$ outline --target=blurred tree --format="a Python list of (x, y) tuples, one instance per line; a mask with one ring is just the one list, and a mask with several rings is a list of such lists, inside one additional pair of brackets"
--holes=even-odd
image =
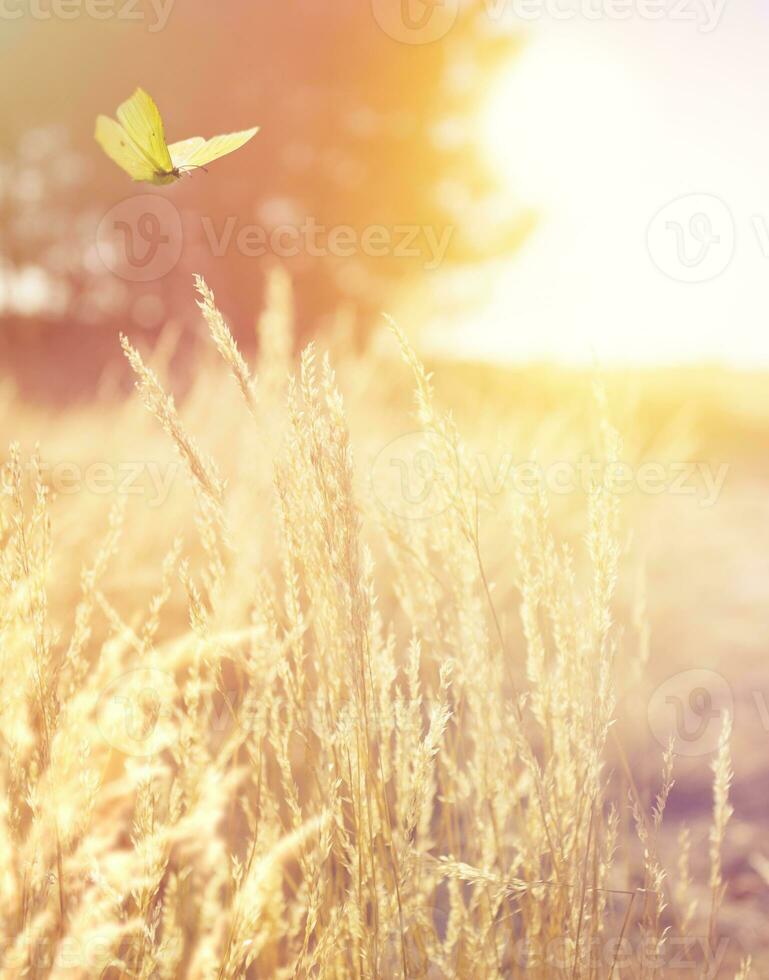
[[(280, 4), (226, 3), (214, 8), (204, 0), (186, 0), (172, 8), (163, 28), (153, 31), (149, 3), (141, 22), (51, 21), (20, 27), (17, 42), (6, 46), (0, 76), (7, 88), (23, 80), (22, 106), (10, 114), (6, 139), (22, 138), (30, 124), (61, 123), (73, 134), (74, 148), (87, 162), (80, 185), (66, 188), (66, 209), (90, 215), (90, 242), (62, 237), (69, 259), (66, 309), (23, 311), (1, 308), (6, 352), (15, 345), (21, 319), (67, 321), (70, 343), (98, 319), (112, 341), (117, 325), (157, 329), (170, 317), (198, 323), (190, 282), (191, 271), (202, 273), (246, 343), (261, 301), (266, 271), (275, 261), (284, 264), (294, 280), (300, 332), (314, 329), (343, 303), (356, 309), (361, 331), (398, 291), (429, 282), (443, 270), (504, 255), (516, 248), (531, 224), (527, 213), (507, 214), (493, 204), (498, 187), (476, 144), (472, 119), (494, 73), (515, 54), (518, 37), (496, 29), (487, 0), (371, 0), (337, 0), (332, 7), (289, 0)], [(179, 262), (156, 281), (115, 281), (107, 303), (93, 304), (89, 276), (104, 290), (103, 270), (95, 268), (93, 242), (100, 218), (125, 197), (153, 190), (130, 182), (91, 142), (95, 113), (110, 112), (138, 83), (150, 91), (161, 106), (169, 139), (226, 131), (258, 123), (262, 131), (249, 147), (216, 164), (209, 175), (198, 175), (160, 192), (181, 214), (185, 242)], [(48, 264), (49, 249), (27, 254), (10, 229), (2, 240), (5, 276), (11, 267)], [(436, 39), (422, 44), (420, 31), (437, 15), (450, 18)], [(65, 67), (79, 51), (90, 52), (77, 79)], [(252, 225), (261, 230), (263, 245), (254, 245)], [(50, 224), (52, 246), (60, 233)]]

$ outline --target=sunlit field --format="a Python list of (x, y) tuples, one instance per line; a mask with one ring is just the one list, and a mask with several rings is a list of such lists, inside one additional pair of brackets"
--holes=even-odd
[(294, 980), (759, 980), (768, 976), (769, 610), (769, 410), (765, 190), (766, 13), (755, 4), (484, 0), (343, 0), (327, 5), (61, 0), (26, 5), (7, 2), (0, 11), (0, 79), (8, 95), (0, 153), (0, 980)]
[[(766, 474), (750, 445), (765, 434), (766, 415), (726, 412), (735, 382), (683, 370), (665, 379), (435, 364), (432, 379), (401, 328), (384, 323), (373, 347), (352, 355), (343, 328), (295, 354), (288, 278), (276, 273), (257, 327), (261, 352), (253, 365), (242, 358), (203, 281), (197, 287), (211, 347), (197, 356), (194, 385), (175, 404), (169, 394), (177, 337), (165, 332), (152, 348), (123, 344), (138, 391), (128, 398), (107, 391), (85, 408), (52, 413), (19, 403), (10, 385), (3, 396), (18, 442), (6, 454), (3, 507), (3, 923), (8, 936), (4, 975), (66, 976), (591, 977), (744, 976), (749, 952), (760, 977), (767, 868), (753, 786), (767, 777), (761, 755), (742, 751), (760, 735), (760, 704), (739, 676), (752, 675), (760, 694), (767, 607), (736, 580), (752, 542), (743, 514), (761, 515)], [(742, 438), (746, 453), (720, 477), (721, 450)]]

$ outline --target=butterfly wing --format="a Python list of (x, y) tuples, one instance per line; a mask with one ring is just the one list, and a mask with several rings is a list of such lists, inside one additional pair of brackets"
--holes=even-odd
[(95, 138), (106, 154), (135, 181), (153, 181), (155, 174), (153, 167), (146, 158), (134, 144), (123, 128), (113, 119), (100, 115), (96, 119)]
[(201, 137), (194, 137), (167, 145), (161, 116), (152, 98), (142, 88), (137, 88), (133, 95), (119, 106), (117, 112), (118, 122), (103, 116), (98, 116), (95, 137), (107, 154), (135, 180), (144, 180), (156, 184), (173, 182), (179, 175), (173, 172), (180, 167), (201, 167), (241, 147), (257, 133), (259, 127), (214, 137), (208, 141)]
[(165, 139), (162, 119), (156, 105), (150, 96), (141, 88), (137, 88), (133, 95), (117, 108), (117, 118), (135, 146), (146, 159), (155, 172), (167, 173), (173, 169), (173, 163)]
[(238, 149), (251, 139), (258, 132), (259, 126), (247, 130), (216, 136), (208, 140), (204, 140), (200, 137), (194, 137), (172, 145), (172, 156), (174, 160), (174, 166), (202, 167), (213, 161)]
[(174, 168), (184, 166), (193, 153), (202, 147), (207, 141), (202, 137), (193, 137), (176, 142), (169, 145), (169, 150)]

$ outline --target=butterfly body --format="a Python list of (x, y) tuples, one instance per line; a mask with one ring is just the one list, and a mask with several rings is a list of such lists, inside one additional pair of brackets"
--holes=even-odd
[(241, 147), (257, 133), (258, 127), (234, 133), (217, 136), (207, 140), (201, 137), (193, 137), (170, 144), (166, 143), (162, 119), (158, 109), (151, 97), (139, 87), (132, 96), (117, 108), (117, 120), (101, 115), (96, 120), (95, 138), (107, 155), (136, 181), (143, 181), (158, 185), (172, 184), (193, 169), (205, 169), (205, 165)]
[(184, 176), (190, 172), (190, 168), (173, 167), (170, 171), (157, 170), (153, 176), (153, 182), (160, 184), (165, 184), (172, 183)]

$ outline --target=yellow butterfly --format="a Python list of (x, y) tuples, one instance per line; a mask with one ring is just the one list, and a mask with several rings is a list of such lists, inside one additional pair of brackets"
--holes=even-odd
[(165, 138), (162, 119), (154, 101), (143, 89), (137, 88), (133, 95), (117, 108), (117, 121), (101, 114), (96, 119), (95, 138), (109, 157), (131, 176), (134, 181), (145, 181), (158, 185), (171, 184), (189, 170), (199, 168), (241, 147), (257, 133), (258, 127), (234, 133), (216, 136), (208, 140), (201, 137), (193, 137), (167, 145)]

